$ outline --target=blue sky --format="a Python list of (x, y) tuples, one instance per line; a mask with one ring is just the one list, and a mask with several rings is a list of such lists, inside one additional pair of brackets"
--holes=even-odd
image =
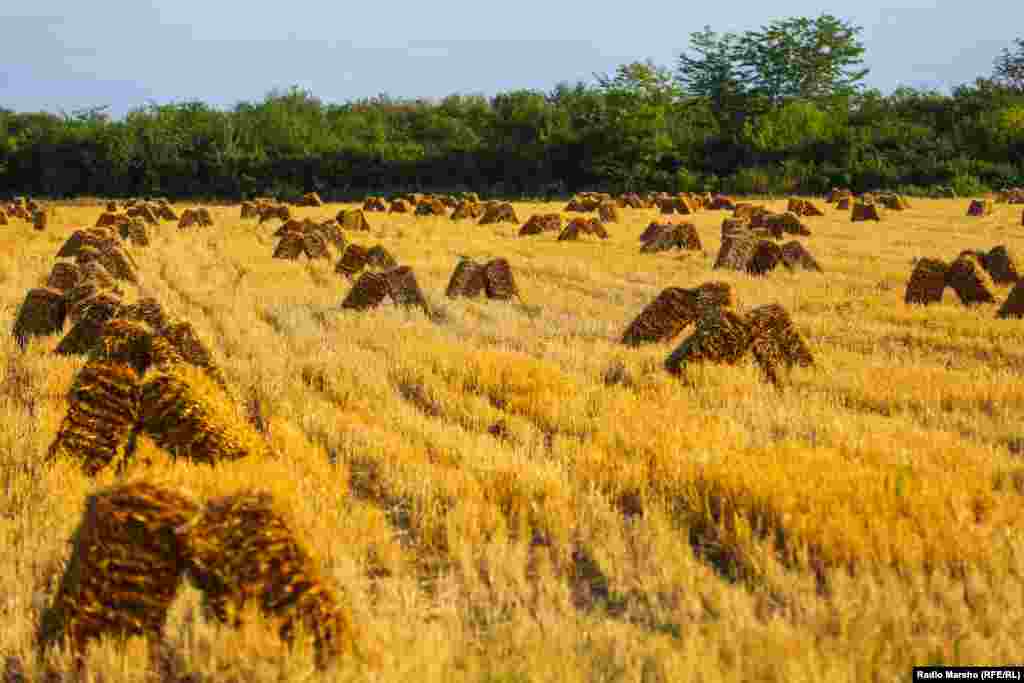
[(648, 59), (672, 67), (691, 33), (709, 25), (717, 32), (754, 30), (775, 19), (829, 13), (862, 27), (869, 86), (888, 92), (900, 85), (947, 89), (991, 72), (993, 58), (1016, 37), (1024, 37), (1024, 2), (1013, 0), (940, 1), (902, 0), (897, 7), (871, 0), (840, 4), (787, 0), (765, 3), (689, 3), (640, 0), (613, 3), (537, 0), (494, 3), (445, 0), (426, 2), (238, 2), (234, 0), (33, 0), (0, 0), (0, 106), (18, 111), (59, 111), (106, 104), (117, 118), (139, 105), (196, 99), (221, 108), (261, 99), (271, 88), (304, 87), (328, 103), (386, 93), (396, 97), (439, 97), (454, 93), (494, 93), (520, 87), (548, 90), (560, 81), (591, 80), (594, 72), (608, 74), (624, 62)]

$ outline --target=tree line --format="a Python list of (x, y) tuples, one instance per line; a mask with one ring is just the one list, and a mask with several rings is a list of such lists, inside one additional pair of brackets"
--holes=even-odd
[(197, 101), (139, 107), (115, 121), (100, 107), (67, 113), (17, 113), (0, 107), (0, 194), (53, 197), (88, 196), (246, 197), (266, 194), (287, 199), (312, 190), (329, 200), (400, 190), (448, 191), (471, 190), (494, 196), (555, 196), (592, 188), (614, 192), (644, 190), (819, 194), (836, 185), (860, 191), (889, 189), (919, 196), (940, 185), (964, 195), (1024, 184), (1024, 38), (994, 58), (992, 72), (947, 94), (902, 87), (889, 94), (865, 88), (860, 28), (828, 14), (777, 20), (753, 32), (719, 34), (707, 27), (690, 35), (689, 47), (671, 69), (648, 61), (625, 64), (590, 83), (561, 83), (550, 91), (513, 90), (490, 97), (455, 94), (439, 100), (404, 100), (386, 96), (327, 105), (306, 90), (271, 91), (261, 102), (242, 102), (225, 111)]

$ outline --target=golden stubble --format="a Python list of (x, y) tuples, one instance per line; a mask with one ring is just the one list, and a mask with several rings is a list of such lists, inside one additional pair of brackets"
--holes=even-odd
[[(799, 238), (825, 273), (776, 271), (762, 278), (713, 269), (724, 211), (690, 215), (705, 251), (641, 254), (639, 236), (659, 211), (622, 209), (607, 238), (558, 243), (556, 232), (517, 238), (518, 225), (367, 212), (371, 232), (345, 232), (349, 243), (383, 246), (415, 273), (432, 315), (390, 305), (362, 313), (339, 310), (352, 283), (333, 271), (338, 255), (323, 261), (273, 259), (278, 221), (240, 220), (238, 206), (211, 206), (214, 227), (179, 231), (172, 221), (150, 229), (150, 247), (125, 246), (138, 264), (139, 284), (121, 283), (127, 301), (154, 296), (173, 319), (189, 322), (224, 374), (237, 420), (257, 424), (270, 454), (210, 465), (174, 459), (144, 435), (124, 476), (154, 481), (204, 500), (253, 489), (271, 492), (350, 607), (353, 619), (377, 656), (345, 660), (323, 680), (821, 680), (902, 680), (914, 663), (1011, 661), (1024, 620), (1022, 509), (1024, 322), (994, 318), (1011, 287), (995, 284), (996, 303), (965, 308), (948, 288), (940, 303), (918, 308), (902, 303), (915, 258), (954, 259), (963, 249), (1024, 248), (1018, 212), (1003, 204), (987, 217), (966, 217), (966, 200), (918, 200), (879, 223), (850, 223), (849, 213), (824, 204), (825, 216), (804, 218), (813, 235)], [(73, 665), (58, 652), (36, 662), (32, 642), (39, 613), (56, 591), (87, 496), (118, 481), (110, 471), (87, 479), (73, 461), (44, 462), (68, 408), (67, 393), (85, 358), (53, 355), (59, 336), (34, 339), (23, 353), (9, 334), (0, 343), (0, 536), (0, 576), (8, 587), (0, 604), (0, 655), (18, 660), (26, 674)], [(714, 279), (732, 285), (739, 313), (773, 302), (784, 306), (815, 356), (815, 367), (791, 370), (779, 390), (764, 382), (753, 362), (691, 369), (684, 382), (666, 374), (662, 361), (694, 328), (667, 342), (630, 348), (619, 343), (626, 327), (665, 287), (692, 288)], [(311, 652), (282, 650), (269, 627), (231, 631), (203, 618), (196, 591), (186, 586), (172, 608), (162, 653), (154, 659), (144, 643), (94, 646), (89, 665), (110, 680), (144, 680), (146, 667), (249, 680), (300, 680), (313, 673)], [(95, 223), (103, 208), (98, 204), (62, 207), (43, 233), (16, 219), (0, 232), (0, 303), (10, 329), (27, 290), (44, 285), (57, 251), (74, 229)], [(509, 260), (523, 301), (447, 299), (443, 293), (460, 257)], [(295, 218), (325, 219), (355, 204), (293, 209)], [(557, 204), (516, 203), (519, 219), (563, 209)]]

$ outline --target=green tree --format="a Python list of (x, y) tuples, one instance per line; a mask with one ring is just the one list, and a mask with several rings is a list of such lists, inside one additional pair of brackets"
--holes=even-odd
[(668, 124), (671, 109), (679, 96), (679, 90), (670, 73), (648, 61), (625, 64), (618, 67), (614, 77), (598, 77), (599, 89), (604, 99), (603, 113), (589, 133), (597, 152), (591, 160), (593, 170), (609, 179), (616, 189), (637, 190), (657, 179), (663, 157), (671, 151), (672, 145)]
[(997, 82), (1018, 92), (1024, 92), (1024, 38), (1017, 38), (1014, 42), (1015, 47), (1012, 51), (1008, 48), (1004, 48), (1000, 54), (994, 61), (993, 77)]
[(740, 68), (740, 44), (738, 35), (730, 33), (720, 35), (711, 30), (710, 26), (705, 26), (703, 31), (690, 33), (690, 49), (694, 54), (683, 53), (679, 56), (676, 69), (676, 81), (683, 95), (688, 96), (690, 105), (702, 104), (707, 106), (720, 129), (728, 133), (739, 133), (749, 108), (749, 94), (745, 77)]
[(320, 100), (307, 91), (294, 86), (286, 91), (274, 90), (269, 93), (262, 104), (257, 108), (256, 123), (258, 134), (264, 141), (264, 145), (272, 156), (283, 157), (299, 157), (336, 150), (337, 146), (332, 137), (325, 110)]
[(506, 172), (495, 178), (495, 182), (502, 182), (521, 191), (533, 190), (550, 182), (549, 171), (550, 165), (549, 146), (559, 126), (559, 122), (553, 108), (543, 93), (533, 90), (521, 89), (496, 95), (491, 102), (493, 117), (488, 143), (491, 153), (504, 161), (493, 166), (503, 166)]
[(670, 106), (679, 100), (681, 89), (675, 81), (671, 72), (665, 68), (658, 66), (650, 59), (619, 65), (613, 77), (595, 74), (599, 89), (605, 92), (626, 93), (647, 103), (662, 106)]
[(757, 118), (755, 122), (748, 122), (744, 132), (746, 141), (760, 151), (777, 152), (785, 152), (797, 150), (805, 146), (819, 142), (831, 142), (839, 132), (835, 120), (825, 111), (809, 101), (796, 100), (788, 103)]
[(798, 17), (775, 21), (757, 31), (748, 31), (739, 39), (735, 54), (739, 62), (739, 70), (751, 84), (750, 89), (753, 94), (763, 97), (773, 106), (794, 98), (813, 100), (854, 94), (869, 70), (860, 67), (865, 49), (857, 37), (862, 29), (828, 14), (823, 14), (815, 18)]

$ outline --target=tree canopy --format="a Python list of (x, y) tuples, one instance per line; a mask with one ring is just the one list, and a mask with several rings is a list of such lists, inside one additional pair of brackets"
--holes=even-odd
[(994, 62), (994, 68), (993, 75), (995, 80), (1005, 86), (1024, 93), (1024, 38), (1017, 38), (1014, 42), (1014, 49), (1004, 48)]
[(287, 197), (314, 190), (329, 199), (394, 190), (475, 190), (482, 193), (543, 195), (584, 189), (821, 192), (836, 184), (859, 190), (889, 188), (915, 194), (932, 185), (950, 185), (963, 193), (1024, 183), (1024, 38), (995, 58), (992, 73), (956, 87), (949, 95), (903, 87), (887, 95), (865, 88), (860, 28), (830, 15), (781, 19), (744, 34), (718, 33), (708, 27), (693, 33), (673, 69), (648, 61), (630, 61), (591, 82), (561, 83), (547, 92), (519, 88), (491, 96), (457, 93), (435, 100), (377, 97), (330, 105), (300, 87), (270, 92), (261, 100), (218, 109), (197, 101), (144, 105), (115, 121), (102, 105), (60, 114), (20, 113), (0, 107), (0, 193), (61, 197), (71, 195), (188, 197), (272, 195)]

